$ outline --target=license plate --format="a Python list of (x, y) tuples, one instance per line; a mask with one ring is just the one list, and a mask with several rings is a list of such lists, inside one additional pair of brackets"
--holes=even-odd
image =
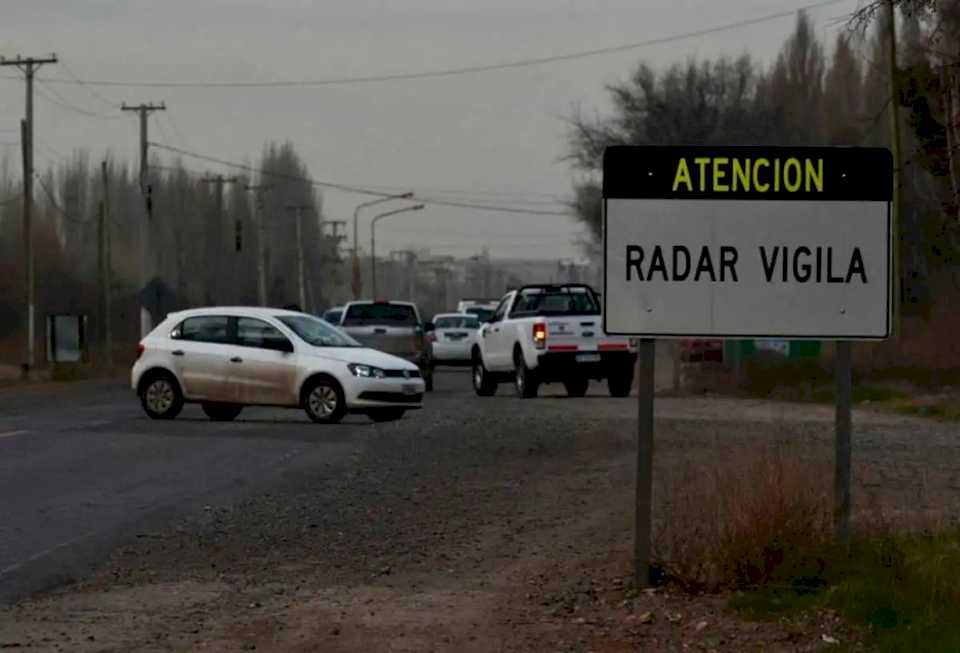
[(411, 395), (417, 394), (417, 386), (413, 384), (404, 384), (402, 387), (402, 391), (404, 394)]
[(587, 353), (585, 354), (576, 354), (576, 361), (583, 363), (598, 362), (602, 360), (600, 354)]

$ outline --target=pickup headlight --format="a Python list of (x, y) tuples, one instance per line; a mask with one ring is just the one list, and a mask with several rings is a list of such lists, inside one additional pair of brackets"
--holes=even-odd
[(360, 364), (354, 364), (352, 363), (347, 365), (348, 370), (356, 377), (369, 378), (384, 378), (385, 374), (382, 369), (371, 366)]

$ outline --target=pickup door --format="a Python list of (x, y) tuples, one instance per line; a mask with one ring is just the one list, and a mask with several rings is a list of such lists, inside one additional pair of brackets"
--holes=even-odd
[(342, 318), (341, 329), (366, 346), (416, 362), (424, 350), (425, 342), (419, 318), (414, 307), (406, 304), (376, 303), (349, 305)]

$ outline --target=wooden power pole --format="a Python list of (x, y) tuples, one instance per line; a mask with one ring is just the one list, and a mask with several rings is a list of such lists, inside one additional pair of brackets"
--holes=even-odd
[(258, 302), (260, 306), (267, 306), (266, 261), (266, 235), (264, 209), (262, 196), (264, 192), (270, 189), (270, 185), (248, 185), (244, 188), (255, 193), (254, 210), (257, 232), (257, 269), (258, 291)]
[[(207, 252), (215, 257), (208, 262), (207, 293), (211, 295), (211, 289), (218, 290), (220, 288), (213, 288), (221, 278), (216, 267), (216, 262), (220, 260), (221, 249), (218, 245), (221, 241), (224, 213), (224, 202), (223, 193), (225, 185), (240, 182), (239, 177), (226, 177), (219, 175), (210, 177), (203, 178), (201, 182), (214, 185), (216, 212), (216, 219), (215, 229), (208, 231), (208, 238), (212, 237), (212, 243), (208, 242), (207, 246), (214, 251)], [(219, 303), (224, 299), (218, 291), (212, 294)]]
[(99, 265), (102, 299), (102, 307), (104, 362), (108, 370), (112, 369), (113, 361), (113, 348), (111, 319), (112, 311), (112, 260), (108, 176), (108, 164), (105, 159), (101, 165), (102, 189), (102, 198), (100, 203), (98, 231), (100, 258)]
[(26, 95), (25, 118), (21, 123), (21, 144), (23, 155), (23, 248), (25, 275), (26, 334), (25, 353), (22, 376), (27, 377), (35, 364), (35, 331), (36, 327), (35, 288), (35, 266), (32, 233), (32, 191), (34, 174), (33, 159), (33, 81), (37, 69), (46, 64), (54, 64), (58, 61), (56, 55), (45, 57), (18, 57), (11, 59), (0, 57), (0, 66), (16, 66), (24, 73), (26, 84)]
[(307, 311), (306, 292), (306, 286), (304, 258), (302, 222), (302, 213), (312, 207), (305, 205), (287, 205), (286, 208), (295, 212), (296, 246), (297, 272), (299, 305), (301, 311)]
[[(121, 109), (125, 111), (137, 112), (139, 119), (139, 145), (140, 153), (139, 184), (143, 200), (144, 216), (139, 229), (140, 234), (141, 262), (140, 272), (141, 280), (141, 291), (145, 290), (149, 277), (153, 273), (152, 256), (149, 240), (150, 232), (150, 203), (148, 179), (149, 158), (148, 121), (149, 115), (153, 112), (166, 110), (165, 103), (160, 104), (144, 103), (133, 105), (122, 104)], [(150, 314), (141, 301), (140, 316), (141, 337), (146, 336), (152, 328), (152, 320)]]

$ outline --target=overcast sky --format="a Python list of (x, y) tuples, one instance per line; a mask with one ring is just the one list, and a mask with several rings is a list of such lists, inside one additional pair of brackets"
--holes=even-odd
[[(793, 25), (790, 18), (622, 53), (515, 69), (450, 77), (360, 85), (299, 88), (168, 89), (97, 87), (98, 99), (87, 87), (56, 85), (53, 90), (81, 110), (113, 116), (96, 118), (59, 107), (40, 95), (36, 102), (37, 167), (43, 168), (79, 147), (136, 160), (137, 127), (132, 114), (122, 114), (103, 102), (165, 101), (169, 110), (151, 120), (151, 139), (225, 159), (255, 163), (265, 141), (293, 140), (315, 179), (366, 187), (412, 189), (430, 196), (539, 209), (563, 209), (549, 201), (569, 197), (572, 172), (565, 161), (564, 119), (577, 106), (588, 112), (607, 110), (604, 84), (624, 78), (641, 59), (660, 67), (685, 58), (749, 53), (765, 62), (772, 59)], [(484, 64), (600, 48), (708, 28), (799, 7), (808, 0), (0, 0), (0, 55), (56, 53), (65, 65), (45, 67), (38, 76), (141, 81), (258, 81), (376, 75)], [(430, 247), (436, 254), (471, 255), (488, 246), (495, 257), (576, 258), (582, 230), (571, 217), (503, 214), (432, 206), (421, 212), (397, 215), (378, 226), (378, 253), (405, 247)], [(0, 79), (0, 143), (14, 141), (23, 110), (23, 82)], [(858, 0), (846, 0), (810, 12), (822, 37), (833, 40), (837, 19), (855, 9)], [(336, 191), (324, 192), (324, 213), (331, 219), (349, 219), (362, 196)], [(368, 220), (361, 220), (361, 246), (369, 242)], [(207, 164), (183, 159), (192, 170), (214, 169)], [(18, 160), (17, 149), (3, 150)]]

